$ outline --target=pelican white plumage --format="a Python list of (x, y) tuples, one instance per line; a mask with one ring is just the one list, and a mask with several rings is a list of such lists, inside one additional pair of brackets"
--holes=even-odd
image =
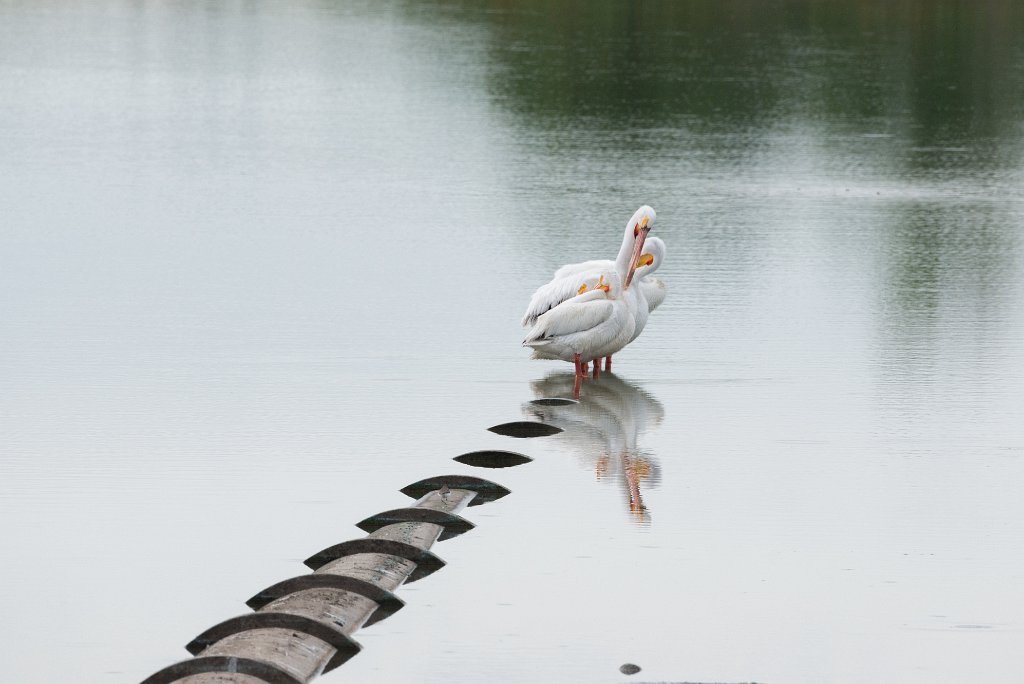
[[(623, 281), (615, 270), (605, 270), (577, 277), (579, 284), (576, 295), (538, 316), (522, 344), (534, 350), (534, 358), (558, 359), (575, 363), (576, 374), (576, 394), (585, 371), (585, 365), (591, 361), (616, 352), (628, 343), (635, 327), (632, 309), (622, 296)], [(627, 278), (632, 276), (633, 268), (627, 270)]]
[[(644, 241), (656, 218), (656, 211), (645, 204), (637, 210), (627, 223), (618, 255), (615, 260), (594, 260), (562, 266), (555, 272), (553, 280), (535, 291), (522, 321), (524, 327), (533, 325), (539, 316), (576, 295), (580, 275), (610, 269), (622, 274), (631, 269), (636, 269), (634, 287), (630, 287), (629, 279), (624, 278), (623, 298), (633, 314), (634, 330), (627, 344), (637, 338), (645, 328), (649, 314), (665, 299), (665, 284), (657, 278), (648, 277), (660, 267), (665, 255), (665, 243), (658, 238), (652, 237)], [(605, 370), (611, 370), (612, 355), (608, 353), (605, 357)], [(595, 376), (599, 371), (599, 360), (595, 364)]]
[(635, 315), (642, 306), (645, 317), (648, 309), (635, 288), (633, 293), (628, 291), (654, 217), (653, 210), (645, 206), (634, 215), (636, 220), (627, 225), (622, 247), (613, 268), (580, 275), (568, 275), (554, 283), (549, 283), (547, 299), (535, 293), (530, 310), (538, 309), (551, 303), (554, 290), (562, 301), (533, 316), (529, 310), (523, 321), (534, 320), (523, 344), (534, 348), (534, 358), (554, 358), (574, 362), (576, 373), (575, 395), (579, 395), (579, 387), (590, 361), (594, 361), (594, 378), (599, 377), (601, 356), (609, 358), (630, 342), (636, 329)]
[(625, 291), (629, 291), (630, 281), (626, 274), (631, 268), (635, 268), (640, 252), (637, 248), (637, 241), (642, 246), (644, 241), (640, 236), (646, 237), (656, 218), (656, 213), (653, 208), (645, 205), (639, 208), (626, 224), (621, 245), (616, 260), (594, 260), (562, 266), (556, 271), (552, 280), (535, 291), (522, 320), (522, 326), (527, 327), (533, 326), (540, 315), (577, 295), (581, 275), (610, 270), (614, 270), (621, 276)]

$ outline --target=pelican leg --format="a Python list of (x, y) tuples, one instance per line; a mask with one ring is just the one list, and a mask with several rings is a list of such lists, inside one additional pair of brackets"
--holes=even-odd
[(598, 379), (600, 377), (601, 367), (601, 358), (594, 359), (593, 376), (594, 379)]
[(608, 355), (605, 359), (605, 363), (604, 370), (609, 373), (612, 369), (612, 356)]
[(582, 380), (586, 372), (581, 361), (580, 354), (576, 353), (574, 356), (575, 371), (573, 397), (574, 399), (579, 400)]
[(589, 370), (589, 362), (581, 362), (581, 375), (585, 377), (588, 374)]

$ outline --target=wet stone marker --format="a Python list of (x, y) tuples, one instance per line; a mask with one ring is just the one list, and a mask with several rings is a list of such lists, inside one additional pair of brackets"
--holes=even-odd
[[(373, 515), (356, 524), (361, 529), (366, 532), (372, 532), (387, 526), (402, 523), (428, 523), (440, 526), (444, 529), (437, 541), (443, 541), (459, 535), (474, 528), (473, 524), (457, 515), (443, 511), (412, 507), (395, 509)], [(441, 497), (443, 501), (447, 502), (447, 495)]]
[(531, 462), (531, 458), (525, 455), (513, 452), (497, 450), (486, 450), (466, 453), (452, 459), (474, 467), (491, 468), (500, 468), (511, 467)]
[(562, 406), (574, 404), (578, 404), (579, 402), (573, 399), (556, 397), (551, 397), (549, 398), (542, 398), (530, 400), (529, 404), (544, 406)]
[(456, 474), (430, 477), (407, 486), (399, 490), (412, 498), (417, 499), (433, 491), (445, 492), (455, 488), (476, 492), (476, 496), (470, 501), (469, 506), (475, 506), (491, 502), (505, 496), (510, 493), (508, 489), (487, 480), (470, 476)]
[(550, 436), (564, 431), (560, 428), (540, 422), (524, 421), (518, 421), (497, 425), (487, 429), (500, 435), (518, 438), (531, 438), (535, 437)]

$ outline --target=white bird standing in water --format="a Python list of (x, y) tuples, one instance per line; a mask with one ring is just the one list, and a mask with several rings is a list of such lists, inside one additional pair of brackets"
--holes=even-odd
[[(575, 366), (575, 385), (574, 394), (578, 396), (580, 385), (589, 362), (619, 350), (628, 343), (635, 327), (635, 321), (630, 307), (622, 296), (622, 282), (617, 272), (609, 270), (579, 277), (579, 294), (540, 315), (524, 340), (523, 345), (533, 348), (533, 358), (556, 359), (573, 362)], [(595, 361), (595, 374), (599, 371)]]
[[(643, 251), (646, 237), (656, 218), (656, 212), (646, 204), (637, 210), (626, 225), (620, 250), (615, 260), (595, 260), (562, 266), (555, 273), (552, 281), (536, 290), (521, 323), (527, 327), (534, 325), (540, 316), (577, 296), (584, 291), (579, 289), (581, 276), (613, 270), (622, 277), (622, 292), (616, 294), (622, 297), (634, 318), (634, 329), (626, 344), (636, 338), (645, 326), (648, 314), (652, 310), (639, 285), (629, 288), (636, 268), (638, 280), (641, 275), (647, 275), (658, 268), (664, 255), (664, 243), (658, 238), (653, 250)], [(614, 351), (603, 355), (606, 359), (605, 370), (611, 370), (611, 356)], [(599, 373), (601, 357), (596, 357), (594, 372), (596, 377)], [(662, 292), (658, 304), (664, 297), (664, 285), (659, 282)], [(588, 361), (584, 361), (584, 373)], [(655, 285), (653, 295), (657, 294)]]
[(628, 269), (635, 264), (640, 252), (636, 250), (636, 242), (643, 230), (645, 236), (651, 228), (656, 218), (656, 213), (653, 208), (646, 205), (639, 208), (626, 224), (618, 254), (615, 261), (604, 259), (564, 265), (556, 271), (551, 281), (537, 289), (534, 293), (522, 320), (522, 326), (527, 327), (534, 325), (537, 317), (566, 300), (576, 295), (580, 275), (613, 269), (618, 272), (627, 288), (629, 283), (624, 279)]
[(567, 275), (544, 286), (535, 293), (523, 322), (533, 325), (522, 344), (534, 348), (534, 358), (551, 358), (574, 362), (576, 373), (576, 395), (590, 361), (594, 361), (594, 377), (599, 377), (601, 357), (609, 357), (630, 342), (636, 329), (635, 313), (642, 305), (644, 316), (648, 308), (635, 287), (632, 293), (628, 291), (654, 215), (650, 207), (642, 207), (627, 226), (619, 256), (614, 264), (615, 268)]

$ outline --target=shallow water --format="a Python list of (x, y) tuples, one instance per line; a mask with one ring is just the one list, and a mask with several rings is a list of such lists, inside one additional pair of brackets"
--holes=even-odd
[[(182, 646), (210, 625), (245, 611), (244, 601), (264, 586), (305, 571), (302, 558), (360, 533), (352, 523), (409, 501), (396, 490), (425, 477), (459, 471), (496, 480), (514, 493), (465, 513), (477, 529), (434, 548), (448, 567), (400, 592), (408, 608), (355, 636), (365, 650), (325, 681), (624, 681), (623, 662), (644, 668), (629, 681), (898, 682), (1015, 682), (1023, 668), (1024, 408), (1024, 11), (1012, 2), (660, 3), (486, 2), (68, 3), (8, 1), (0, 5), (0, 425), (2, 431), (0, 623), (11, 681), (133, 682), (187, 655)], [(531, 291), (562, 262), (614, 254), (623, 223), (642, 202), (656, 207), (670, 295), (640, 339), (616, 358), (615, 375), (586, 385), (580, 406), (536, 406), (530, 399), (566, 393), (566, 365), (528, 361), (517, 323)], [(557, 436), (519, 440), (486, 431), (496, 424), (541, 418), (567, 429)], [(533, 462), (486, 471), (451, 459), (476, 450), (516, 450)]]

